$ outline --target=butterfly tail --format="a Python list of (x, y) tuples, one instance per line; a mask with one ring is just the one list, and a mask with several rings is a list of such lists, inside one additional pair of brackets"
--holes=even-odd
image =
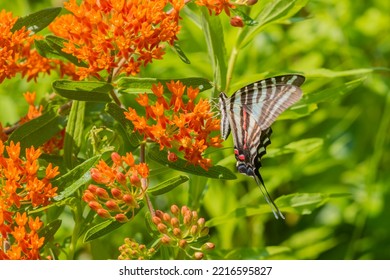
[(275, 217), (277, 220), (280, 216), (283, 219), (285, 219), (284, 215), (281, 212), (272, 199), (267, 190), (264, 184), (264, 182), (260, 174), (256, 174), (254, 177), (256, 182), (258, 185), (266, 201), (270, 206)]

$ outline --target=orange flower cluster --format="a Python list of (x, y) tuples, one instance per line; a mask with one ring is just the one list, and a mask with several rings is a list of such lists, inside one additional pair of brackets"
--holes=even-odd
[(93, 180), (102, 186), (91, 184), (83, 194), (83, 199), (89, 206), (93, 210), (102, 218), (114, 218), (120, 222), (128, 222), (126, 214), (139, 208), (139, 203), (144, 198), (145, 190), (143, 189), (141, 180), (146, 179), (149, 175), (149, 168), (145, 163), (135, 164), (134, 158), (132, 154), (128, 152), (124, 157), (115, 152), (110, 155), (113, 162), (110, 168), (105, 161), (101, 160), (96, 167), (91, 169), (91, 176)]
[(124, 244), (119, 247), (120, 255), (118, 258), (120, 260), (147, 260), (151, 259), (156, 252), (157, 251), (153, 248), (148, 249), (144, 244), (140, 244), (133, 240), (129, 238), (126, 238)]
[(28, 80), (34, 79), (35, 81), (39, 73), (49, 73), (51, 69), (55, 69), (55, 64), (52, 64), (50, 60), (39, 55), (37, 51), (32, 48), (35, 39), (36, 40), (41, 38), (37, 35), (33, 34), (24, 27), (16, 31), (12, 32), (11, 30), (18, 19), (11, 14), (13, 13), (2, 10), (0, 14), (0, 83), (6, 78), (13, 78), (17, 73), (21, 73), (22, 77), (27, 76)]
[[(214, 249), (215, 245), (213, 243), (207, 242), (203, 244), (200, 240), (204, 237), (208, 235), (209, 229), (205, 225), (205, 218), (199, 218), (197, 211), (192, 211), (186, 206), (182, 206), (181, 209), (176, 205), (172, 205), (170, 210), (173, 215), (157, 210), (154, 217), (151, 218), (158, 230), (162, 235), (160, 240), (163, 245), (181, 248), (190, 258), (201, 259), (205, 256), (203, 252)], [(195, 247), (197, 243), (200, 247)]]
[(54, 34), (68, 40), (64, 45), (63, 51), (70, 54), (87, 63), (88, 67), (79, 67), (77, 73), (81, 79), (91, 75), (98, 76), (100, 71), (107, 70), (110, 74), (115, 68), (116, 74), (122, 72), (133, 75), (138, 74), (141, 65), (145, 66), (154, 59), (161, 59), (164, 53), (161, 43), (166, 42), (173, 44), (180, 29), (178, 24), (180, 11), (184, 5), (184, 0), (158, 0), (154, 1), (142, 0), (133, 0), (129, 1), (123, 0), (85, 0), (79, 5), (73, 0), (66, 2), (63, 6), (72, 13), (57, 18), (49, 27)]
[[(9, 146), (5, 146), (0, 140), (0, 238), (1, 244), (10, 244), (4, 249), (0, 247), (0, 259), (39, 259), (39, 249), (43, 244), (44, 238), (38, 236), (37, 231), (41, 228), (42, 224), (39, 217), (33, 218), (26, 215), (25, 209), (33, 207), (45, 206), (50, 203), (50, 199), (56, 196), (57, 187), (52, 187), (51, 180), (59, 174), (58, 167), (54, 167), (50, 164), (46, 167), (45, 176), (41, 179), (38, 178), (38, 171), (39, 167), (38, 160), (41, 154), (41, 150), (32, 148), (26, 149), (26, 154), (25, 159), (20, 157), (20, 144), (11, 142)], [(5, 150), (8, 156), (3, 155)]]
[(223, 10), (229, 17), (230, 15), (230, 9), (234, 9), (235, 8), (234, 4), (230, 3), (232, 2), (228, 0), (197, 0), (195, 3), (200, 6), (205, 6), (208, 10), (210, 14), (210, 16), (214, 10), (215, 15), (219, 15)]
[[(205, 150), (209, 147), (221, 147), (221, 140), (219, 136), (211, 137), (211, 132), (219, 130), (219, 119), (216, 119), (211, 111), (211, 106), (208, 100), (201, 99), (195, 104), (195, 99), (200, 91), (191, 87), (186, 88), (180, 81), (176, 82), (172, 81), (166, 85), (171, 94), (170, 101), (164, 97), (164, 88), (161, 83), (152, 86), (152, 91), (157, 98), (155, 102), (150, 102), (148, 94), (140, 94), (136, 100), (141, 106), (145, 107), (146, 112), (146, 116), (139, 116), (134, 108), (129, 108), (125, 115), (133, 124), (135, 130), (144, 135), (144, 137), (159, 144), (161, 149), (167, 148), (168, 149), (175, 148), (183, 153), (186, 160), (195, 165), (199, 165), (207, 170), (211, 165), (211, 160), (202, 156)], [(174, 154), (170, 153), (170, 158), (175, 158)], [(189, 100), (186, 103), (184, 97)]]

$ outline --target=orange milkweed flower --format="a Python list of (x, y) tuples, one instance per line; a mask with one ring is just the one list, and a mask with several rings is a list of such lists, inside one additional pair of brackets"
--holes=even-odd
[(141, 65), (145, 66), (156, 59), (161, 59), (164, 53), (163, 43), (173, 44), (177, 39), (177, 35), (180, 29), (179, 22), (179, 13), (184, 5), (184, 0), (158, 0), (154, 1), (140, 0), (127, 1), (123, 0), (104, 0), (99, 1), (83, 0), (79, 6), (75, 0), (70, 0), (63, 5), (71, 14), (64, 15), (57, 18), (49, 27), (54, 34), (67, 40), (64, 46), (63, 51), (76, 57), (81, 61), (87, 63), (88, 67), (78, 67), (76, 73), (81, 80), (91, 75), (99, 77), (99, 71), (105, 70), (110, 73), (115, 69), (116, 74), (123, 73), (130, 75), (136, 75), (140, 70)]
[(36, 80), (36, 79), (40, 73), (45, 73), (49, 74), (51, 70), (56, 67), (52, 60), (40, 56), (36, 50), (32, 48), (34, 44), (34, 40), (39, 40), (41, 37), (32, 33), (24, 27), (15, 31), (11, 31), (18, 17), (13, 17), (12, 13), (2, 10), (0, 14), (0, 84), (5, 78), (9, 79), (13, 77), (18, 73), (27, 78), (28, 81), (32, 79)]
[[(212, 133), (219, 130), (219, 119), (215, 118), (208, 100), (200, 99), (196, 104), (195, 99), (200, 91), (191, 87), (187, 88), (181, 81), (172, 81), (166, 84), (169, 92), (164, 96), (163, 94), (164, 88), (161, 83), (152, 86), (152, 93), (157, 96), (157, 100), (152, 105), (150, 97), (147, 102), (139, 103), (144, 106), (146, 112), (145, 116), (139, 116), (135, 110), (129, 107), (124, 116), (134, 124), (134, 130), (144, 135), (144, 138), (150, 140), (159, 144), (161, 150), (165, 148), (172, 152), (171, 147), (183, 153), (185, 159), (191, 164), (198, 165), (207, 170), (211, 165), (211, 160), (202, 157), (208, 147), (220, 147), (222, 141), (219, 136), (212, 136)], [(141, 94), (137, 100), (143, 99), (146, 100), (145, 94)], [(150, 107), (153, 114), (147, 112)]]
[(223, 10), (229, 17), (230, 15), (230, 9), (234, 9), (235, 7), (233, 3), (230, 2), (232, 1), (226, 0), (197, 0), (195, 3), (200, 6), (205, 6), (208, 10), (211, 16), (212, 12), (214, 12), (216, 16), (217, 15), (219, 15)]
[(24, 211), (28, 208), (48, 205), (53, 197), (57, 195), (56, 192), (57, 188), (52, 186), (50, 181), (59, 174), (58, 167), (53, 167), (50, 163), (46, 168), (43, 178), (38, 178), (39, 158), (42, 153), (40, 149), (30, 148), (26, 149), (24, 158), (21, 155), (20, 143), (11, 143), (7, 146), (0, 140), (0, 180), (1, 184), (0, 191), (0, 240), (9, 244), (9, 248), (0, 248), (0, 259), (40, 259), (39, 250), (43, 245), (44, 241), (44, 237), (39, 237), (38, 232), (43, 225), (39, 217), (32, 218)]

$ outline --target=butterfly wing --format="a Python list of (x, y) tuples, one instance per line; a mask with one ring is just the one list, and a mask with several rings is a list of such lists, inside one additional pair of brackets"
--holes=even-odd
[(225, 140), (231, 131), (233, 136), (234, 146), (234, 151), (237, 162), (236, 166), (239, 172), (254, 178), (259, 186), (266, 200), (271, 207), (276, 218), (280, 217), (284, 218), (282, 214), (272, 200), (265, 186), (259, 171), (261, 166), (260, 159), (266, 152), (266, 146), (270, 144), (270, 136), (272, 132), (270, 126), (281, 113), (301, 98), (302, 92), (299, 87), (304, 81), (304, 77), (299, 75), (285, 75), (266, 79), (249, 85), (237, 91), (229, 98), (222, 92), (220, 96), (221, 122), (221, 135)]

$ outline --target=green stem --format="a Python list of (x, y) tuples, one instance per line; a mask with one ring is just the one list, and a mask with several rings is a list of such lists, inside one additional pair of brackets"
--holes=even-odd
[(75, 203), (71, 206), (73, 210), (72, 212), (74, 217), (75, 225), (73, 231), (69, 248), (68, 260), (73, 260), (77, 249), (77, 245), (80, 231), (82, 223), (82, 214), (81, 204), (79, 203)]
[[(148, 186), (148, 182), (147, 178), (142, 178), (141, 181), (141, 185), (143, 190), (145, 194), (145, 200), (152, 217), (155, 215), (155, 211), (150, 199), (147, 193)], [(144, 142), (140, 144), (140, 161), (141, 163), (145, 163), (146, 153), (146, 142)]]

